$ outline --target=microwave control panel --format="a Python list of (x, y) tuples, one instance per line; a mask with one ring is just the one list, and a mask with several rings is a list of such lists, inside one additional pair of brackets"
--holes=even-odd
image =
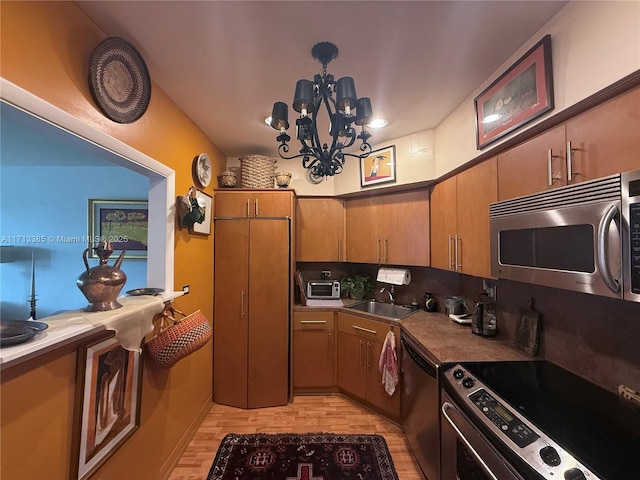
[(631, 288), (632, 293), (640, 293), (640, 203), (634, 203), (629, 206), (629, 222), (630, 236)]

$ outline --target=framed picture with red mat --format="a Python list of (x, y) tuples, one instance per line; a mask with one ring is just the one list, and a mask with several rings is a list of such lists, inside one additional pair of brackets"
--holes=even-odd
[(384, 438), (379, 435), (338, 434), (330, 433), (309, 433), (307, 434), (228, 434), (221, 443), (208, 476), (206, 480), (231, 480), (239, 478), (250, 478), (254, 480), (360, 480), (364, 478), (368, 480), (399, 480)]

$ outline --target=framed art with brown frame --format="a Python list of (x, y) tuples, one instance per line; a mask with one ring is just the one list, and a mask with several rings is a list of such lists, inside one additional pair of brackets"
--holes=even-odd
[(481, 149), (523, 126), (525, 124), (554, 108), (553, 81), (551, 53), (551, 35), (546, 35), (518, 60), (495, 81), (474, 99), (477, 149)]
[(142, 369), (141, 353), (125, 350), (113, 336), (80, 347), (78, 354), (75, 411), (73, 435), (72, 479), (85, 480), (103, 464), (138, 428), (140, 423), (140, 413)]
[(93, 248), (98, 241), (105, 240), (111, 242), (115, 255), (119, 255), (122, 250), (126, 250), (124, 258), (147, 259), (148, 213), (148, 202), (144, 200), (95, 199), (88, 199), (88, 212), (89, 216), (88, 225), (89, 230), (90, 258), (98, 258)]
[(360, 159), (360, 179), (361, 187), (366, 187), (386, 183), (394, 183), (396, 179), (395, 145), (393, 145), (373, 151), (366, 157)]
[(196, 194), (200, 208), (204, 210), (204, 218), (202, 223), (193, 223), (189, 228), (189, 232), (192, 234), (209, 235), (211, 231), (212, 204), (213, 198), (209, 195), (200, 190), (196, 190)]

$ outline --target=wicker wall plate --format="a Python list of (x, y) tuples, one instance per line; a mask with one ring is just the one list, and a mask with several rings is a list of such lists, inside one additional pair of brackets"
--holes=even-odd
[(109, 37), (101, 42), (94, 50), (91, 55), (90, 61), (89, 84), (92, 96), (103, 113), (112, 120), (119, 123), (130, 123), (135, 121), (143, 115), (149, 104), (151, 93), (151, 84), (149, 75), (145, 62), (132, 45), (119, 37)]

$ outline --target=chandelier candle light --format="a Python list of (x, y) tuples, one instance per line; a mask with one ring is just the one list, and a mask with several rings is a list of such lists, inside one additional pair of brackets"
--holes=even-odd
[[(322, 73), (314, 75), (314, 80), (297, 80), (293, 104), (293, 109), (301, 115), (296, 121), (297, 137), (301, 144), (300, 154), (288, 156), (290, 136), (285, 132), (289, 128), (287, 103), (281, 102), (274, 102), (270, 125), (281, 133), (277, 138), (280, 143), (277, 151), (282, 159), (302, 158), (302, 165), (315, 177), (326, 177), (338, 174), (342, 171), (346, 155), (359, 159), (366, 157), (372, 151), (368, 140), (371, 135), (365, 128), (372, 118), (372, 111), (370, 99), (366, 97), (357, 99), (353, 77), (343, 77), (335, 81), (333, 75), (327, 73), (326, 66), (339, 55), (338, 48), (330, 42), (322, 42), (315, 45), (311, 51), (312, 56), (322, 65)], [(318, 132), (317, 117), (323, 104), (329, 117), (329, 130), (331, 137), (331, 147), (326, 143), (321, 143)], [(357, 139), (361, 139), (360, 154), (344, 153), (343, 149), (351, 147)], [(357, 135), (353, 123), (362, 127), (361, 133)]]

